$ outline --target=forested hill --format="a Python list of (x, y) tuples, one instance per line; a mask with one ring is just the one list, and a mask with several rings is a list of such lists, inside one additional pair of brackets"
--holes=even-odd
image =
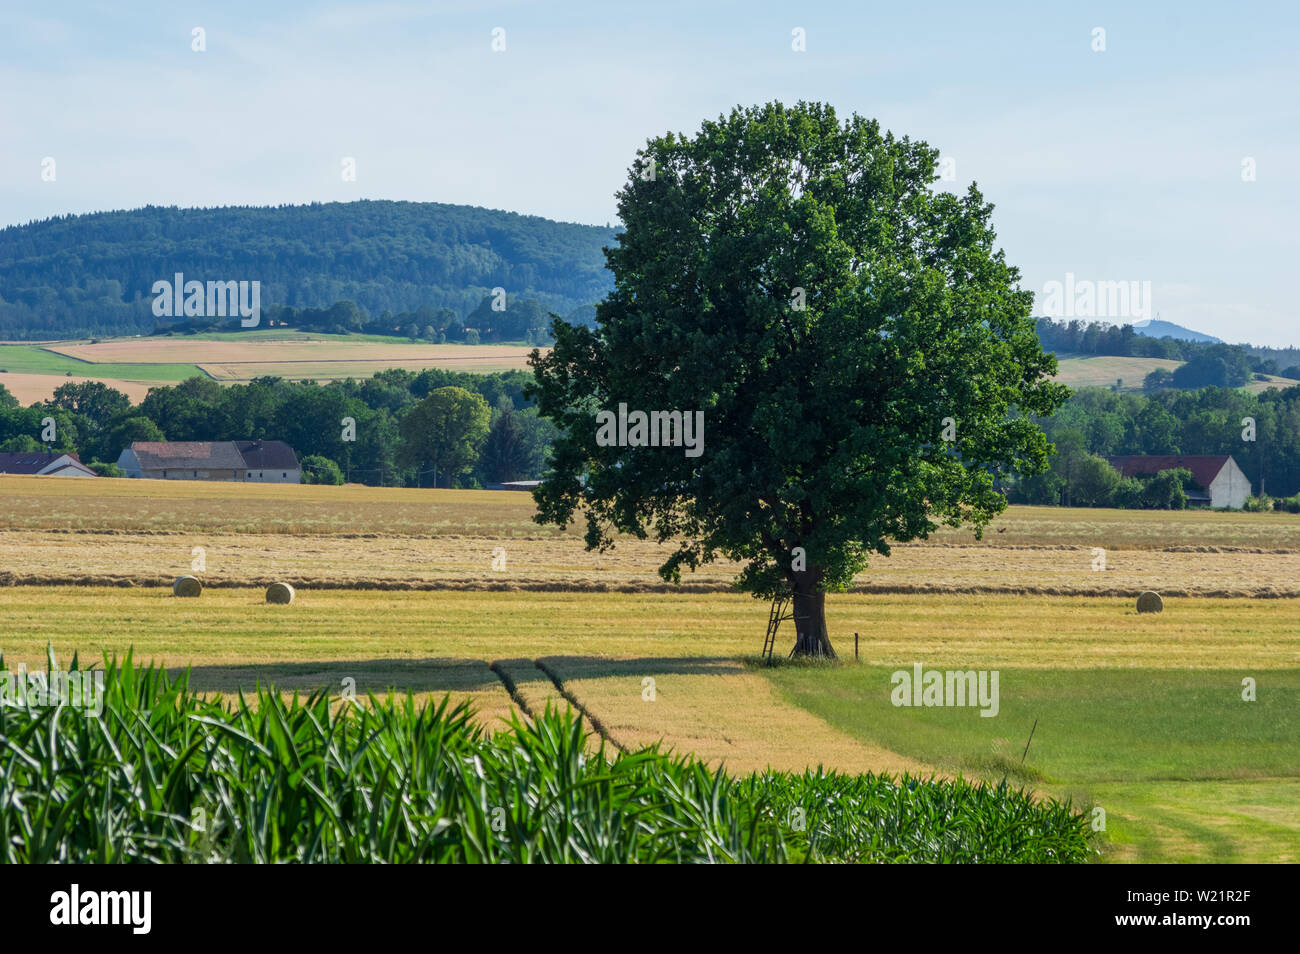
[(468, 314), (498, 285), (514, 298), (531, 299), (562, 315), (601, 300), (612, 284), (601, 249), (613, 243), (614, 228), (566, 223), (477, 207), (413, 202), (357, 201), (297, 206), (194, 209), (159, 207), (61, 217), (0, 230), (0, 338), (29, 339), (146, 333), (154, 329), (152, 284), (182, 271), (187, 280), (260, 280), (262, 306), (327, 307), (341, 300), (353, 300), (372, 315), (413, 311), (425, 306)]

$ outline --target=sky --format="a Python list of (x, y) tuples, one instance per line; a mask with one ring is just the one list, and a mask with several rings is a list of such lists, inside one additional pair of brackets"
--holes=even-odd
[[(374, 198), (470, 204), (591, 224), (616, 223), (615, 194), (645, 139), (671, 130), (688, 133), (737, 105), (808, 100), (877, 119), (895, 133), (926, 141), (950, 161), (940, 187), (963, 190), (974, 180), (990, 203), (1000, 244), (1045, 313), (1050, 283), (1137, 282), (1139, 294), (1120, 315), (1068, 301), (1078, 316), (1121, 322), (1160, 317), (1233, 342), (1300, 346), (1294, 294), (1300, 166), (1300, 3), (1120, 3), (851, 3), (385, 2), (71, 2), (34, 4), (0, 0), (0, 227), (63, 214), (156, 205), (273, 205)], [(343, 159), (355, 160), (355, 181), (344, 181)]]

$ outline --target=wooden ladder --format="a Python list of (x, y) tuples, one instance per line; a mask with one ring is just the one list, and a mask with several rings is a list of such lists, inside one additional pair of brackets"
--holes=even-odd
[(787, 607), (790, 601), (790, 597), (775, 597), (770, 608), (769, 619), (763, 649), (762, 658), (770, 663), (772, 658), (778, 627), (782, 621), (793, 618), (793, 610), (787, 611)]

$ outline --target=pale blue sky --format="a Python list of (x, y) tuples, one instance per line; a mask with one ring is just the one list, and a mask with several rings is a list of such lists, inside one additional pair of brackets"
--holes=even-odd
[[(1050, 280), (1149, 281), (1159, 316), (1234, 341), (1300, 345), (1291, 275), (1296, 272), (1300, 109), (1296, 4), (1120, 3), (864, 3), (509, 3), (91, 2), (24, 4), (6, 1), (0, 9), (0, 225), (67, 213), (160, 204), (191, 206), (298, 203), (370, 197), (474, 204), (593, 224), (615, 220), (614, 197), (638, 144), (665, 130), (691, 131), (736, 104), (809, 99), (878, 118), (893, 131), (925, 140), (956, 161), (956, 187), (975, 179), (993, 203), (1001, 244), (1037, 293)], [(357, 182), (341, 182), (340, 160), (356, 157)], [(191, 51), (192, 28), (205, 28), (207, 52)], [(793, 28), (806, 30), (807, 52), (791, 51)], [(493, 27), (505, 28), (506, 51), (491, 52)], [(55, 158), (57, 180), (42, 182), (41, 160)], [(1244, 157), (1256, 160), (1257, 181), (1241, 181)], [(1091, 50), (1093, 28), (1105, 28), (1106, 52)]]

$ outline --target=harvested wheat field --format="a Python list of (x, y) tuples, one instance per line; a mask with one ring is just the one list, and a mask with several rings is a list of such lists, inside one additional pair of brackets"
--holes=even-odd
[[(279, 579), (301, 589), (364, 589), (567, 590), (577, 592), (722, 592), (730, 589), (739, 565), (721, 562), (684, 574), (682, 585), (666, 584), (657, 573), (667, 549), (650, 541), (625, 540), (608, 553), (587, 552), (581, 540), (569, 535), (544, 538), (451, 534), (441, 536), (319, 535), (173, 531), (92, 533), (51, 530), (0, 530), (0, 584), (86, 584), (134, 586), (168, 586), (178, 574), (196, 572), (206, 587), (263, 586)], [(1103, 571), (1089, 547), (895, 546), (891, 557), (876, 557), (850, 588), (855, 593), (994, 593), (1056, 595), (1133, 596), (1154, 588), (1166, 596), (1300, 598), (1300, 551), (1269, 552), (1235, 549), (1206, 552), (1176, 548), (1108, 551)], [(193, 570), (195, 548), (202, 548), (205, 570)], [(504, 550), (504, 567), (495, 559)]]
[(136, 404), (143, 400), (151, 387), (175, 384), (171, 381), (133, 380), (76, 375), (8, 372), (0, 375), (0, 381), (18, 400), (24, 407), (37, 402), (51, 400), (55, 390), (66, 384), (73, 383), (80, 384), (90, 381), (99, 381), (125, 394)]
[[(200, 599), (176, 599), (164, 588), (42, 587), (0, 587), (0, 647), (8, 663), (43, 661), (47, 642), (61, 659), (78, 652), (88, 661), (133, 647), (137, 658), (170, 666), (261, 667), (274, 665), (446, 659), (512, 660), (570, 656), (663, 659), (697, 657), (740, 659), (758, 655), (767, 619), (767, 604), (738, 594), (541, 593), (303, 591), (292, 606), (266, 605), (261, 589), (207, 589)], [(1226, 665), (1276, 669), (1300, 666), (1300, 604), (1290, 600), (1168, 599), (1164, 613), (1138, 615), (1131, 599), (957, 595), (833, 594), (826, 602), (831, 639), (842, 657), (853, 657), (853, 632), (861, 633), (861, 662), (886, 666), (923, 658), (927, 663), (982, 667), (1209, 669)], [(378, 676), (358, 681), (358, 692), (381, 691), (393, 684)], [(413, 684), (404, 675), (403, 687), (434, 692), (438, 686)], [(794, 637), (783, 628), (778, 643), (787, 650)]]
[(733, 659), (708, 657), (605, 659), (566, 656), (545, 658), (538, 662), (556, 675), (582, 709), (599, 714), (600, 730), (612, 741), (630, 752), (656, 743), (678, 754), (692, 753), (711, 764), (739, 774), (768, 769), (799, 772), (820, 764), (852, 772), (875, 771), (929, 776), (936, 773), (932, 767), (836, 731), (820, 719), (783, 700), (768, 679)]
[[(623, 539), (608, 553), (587, 552), (576, 525), (564, 531), (533, 522), (534, 504), (529, 493), (133, 480), (55, 481), (40, 478), (0, 477), (0, 583), (160, 586), (191, 570), (195, 547), (203, 548), (205, 586), (265, 586), (277, 578), (300, 588), (628, 591), (725, 591), (739, 568), (723, 561), (684, 575), (681, 587), (664, 583), (657, 572), (669, 549), (652, 541)], [(896, 545), (889, 557), (876, 556), (851, 588), (874, 593), (987, 593), (1130, 596), (1152, 589), (1173, 597), (1300, 597), (1300, 516), (1281, 513), (1158, 512), (1012, 507), (977, 541), (970, 532), (938, 531), (930, 542)], [(498, 547), (506, 552), (504, 568), (492, 558)]]
[[(211, 481), (126, 480), (64, 481), (0, 475), (0, 494), (5, 500), (0, 526), (8, 529), (181, 530), (220, 530), (313, 535), (352, 534), (423, 536), (454, 533), (498, 537), (559, 535), (561, 530), (533, 522), (535, 506), (530, 494), (520, 492), (319, 485), (257, 484)], [(1157, 549), (1176, 547), (1281, 550), (1300, 550), (1300, 515), (1277, 512), (1152, 511), (1012, 506), (998, 517), (978, 541), (970, 529), (939, 528), (925, 545), (954, 544), (986, 547), (1051, 546)], [(569, 528), (571, 536), (581, 537), (581, 528)]]

